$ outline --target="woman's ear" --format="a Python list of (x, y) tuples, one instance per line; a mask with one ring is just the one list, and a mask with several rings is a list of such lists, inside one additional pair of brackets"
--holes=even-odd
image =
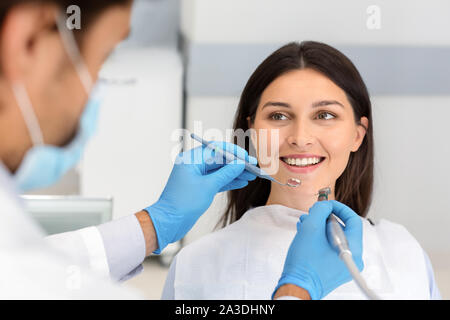
[(359, 148), (362, 143), (369, 126), (369, 122), (367, 117), (361, 117), (360, 123), (358, 124), (357, 125), (357, 129), (356, 127), (357, 132), (355, 140), (353, 147), (351, 151), (354, 152), (356, 152)]

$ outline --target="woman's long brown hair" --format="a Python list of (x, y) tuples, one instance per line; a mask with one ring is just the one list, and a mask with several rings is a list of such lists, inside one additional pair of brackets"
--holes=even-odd
[[(344, 91), (353, 109), (355, 120), (359, 125), (361, 117), (367, 117), (369, 125), (360, 148), (355, 152), (351, 153), (346, 168), (335, 184), (335, 198), (351, 208), (362, 217), (366, 216), (371, 203), (373, 187), (373, 163), (374, 153), (371, 106), (369, 94), (360, 74), (351, 61), (342, 53), (329, 45), (312, 41), (306, 41), (299, 43), (293, 42), (282, 47), (273, 53), (261, 63), (251, 76), (245, 87), (241, 96), (234, 122), (234, 130), (241, 129), (245, 131), (249, 129), (247, 117), (253, 122), (261, 95), (267, 86), (278, 77), (290, 71), (308, 68), (316, 70), (326, 76)], [(257, 179), (249, 183), (245, 188), (229, 191), (227, 209), (217, 224), (224, 226), (240, 219), (245, 212), (251, 208), (265, 205), (270, 193), (271, 182), (265, 179)], [(242, 147), (249, 151), (250, 143)], [(239, 142), (235, 139), (235, 143)]]

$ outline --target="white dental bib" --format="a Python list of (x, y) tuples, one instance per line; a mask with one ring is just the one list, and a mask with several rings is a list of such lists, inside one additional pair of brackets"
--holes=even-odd
[[(295, 235), (297, 221), (304, 212), (279, 205), (271, 205), (254, 208), (246, 212), (241, 219), (223, 229), (208, 235), (183, 248), (176, 257), (176, 267), (174, 283), (174, 299), (270, 299), (281, 275), (289, 246)], [(383, 299), (430, 299), (430, 290), (423, 250), (416, 240), (403, 226), (384, 220), (373, 227), (366, 219), (363, 219), (363, 254), (364, 268), (362, 275), (370, 288)], [(366, 299), (354, 281), (349, 281), (329, 294), (323, 299)]]

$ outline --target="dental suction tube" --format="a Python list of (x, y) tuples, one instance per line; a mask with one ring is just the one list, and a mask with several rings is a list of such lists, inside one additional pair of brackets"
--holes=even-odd
[[(347, 239), (339, 221), (337, 217), (332, 212), (327, 220), (326, 227), (327, 237), (329, 242), (339, 255), (339, 258), (344, 262), (352, 277), (362, 292), (366, 295), (368, 299), (375, 300), (381, 300), (367, 285), (360, 273), (359, 270), (353, 260), (351, 251), (350, 251)], [(331, 192), (331, 189), (328, 187), (319, 190), (318, 201), (324, 201), (328, 200), (328, 196)]]

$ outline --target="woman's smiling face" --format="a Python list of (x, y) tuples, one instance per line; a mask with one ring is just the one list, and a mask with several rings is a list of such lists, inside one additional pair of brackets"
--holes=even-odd
[[(276, 187), (283, 191), (301, 192), (307, 194), (315, 194), (321, 188), (331, 186), (333, 197), (335, 182), (346, 168), (351, 152), (357, 151), (363, 140), (369, 120), (365, 117), (358, 119), (362, 125), (358, 124), (355, 120), (353, 109), (344, 91), (328, 78), (314, 69), (306, 69), (290, 71), (276, 78), (262, 93), (253, 123), (249, 126), (256, 130), (256, 137), (255, 146), (258, 152), (258, 159), (262, 168), (277, 167), (272, 176), (281, 182), (285, 182), (290, 178), (296, 178), (301, 180), (301, 185), (295, 189), (272, 184), (272, 193)], [(274, 140), (262, 138), (259, 129), (267, 129), (269, 138), (273, 130), (278, 130), (278, 145), (274, 145)], [(266, 163), (261, 148), (262, 144), (267, 149), (267, 153), (270, 157), (270, 163)]]

